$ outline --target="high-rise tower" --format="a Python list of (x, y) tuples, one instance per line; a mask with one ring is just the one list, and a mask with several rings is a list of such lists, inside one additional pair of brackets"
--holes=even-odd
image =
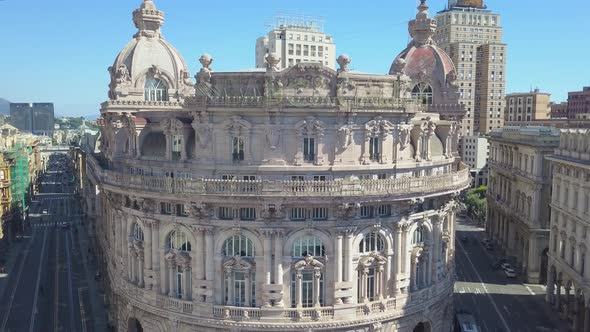
[(457, 69), (457, 81), (460, 91), (460, 102), (464, 104), (467, 112), (462, 125), (462, 132), (466, 136), (481, 134), (488, 134), (492, 129), (503, 126), (503, 116), (505, 92), (506, 58), (506, 45), (502, 41), (502, 28), (500, 24), (500, 15), (487, 9), (482, 0), (449, 0), (448, 8), (438, 13), (437, 18), (437, 28), (434, 39), (438, 46), (444, 49), (451, 57)]

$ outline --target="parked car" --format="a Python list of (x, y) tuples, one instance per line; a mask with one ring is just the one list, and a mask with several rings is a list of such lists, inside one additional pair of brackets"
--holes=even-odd
[(44, 214), (48, 214), (48, 210), (47, 209), (43, 209), (42, 212)]
[(510, 268), (506, 269), (504, 269), (504, 272), (507, 278), (516, 278), (516, 274), (514, 270)]
[(488, 242), (488, 243), (485, 244), (485, 248), (490, 251), (493, 251), (494, 249), (493, 245), (492, 244)]
[(482, 244), (484, 244), (484, 245), (490, 242), (490, 241), (489, 239), (484, 237), (484, 238), (481, 239)]
[(509, 269), (512, 269), (511, 265), (507, 263), (503, 262), (505, 263), (501, 263), (500, 266), (503, 267), (501, 268), (505, 270)]
[(59, 225), (63, 228), (68, 228), (70, 227), (70, 223), (68, 222), (63, 222)]

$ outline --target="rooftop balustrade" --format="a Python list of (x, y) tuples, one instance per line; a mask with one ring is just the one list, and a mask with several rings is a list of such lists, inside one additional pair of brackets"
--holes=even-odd
[(196, 178), (175, 178), (160, 176), (137, 175), (110, 170), (102, 168), (94, 157), (88, 158), (88, 164), (94, 176), (103, 184), (143, 191), (185, 195), (205, 195), (251, 197), (271, 196), (296, 197), (339, 197), (362, 196), (397, 196), (418, 195), (425, 196), (439, 193), (461, 190), (469, 186), (470, 180), (469, 169), (461, 165), (458, 170), (441, 175), (417, 177), (404, 177), (392, 179), (378, 179), (363, 180), (355, 178), (347, 178), (323, 181), (257, 180), (250, 181), (242, 180), (231, 180)]

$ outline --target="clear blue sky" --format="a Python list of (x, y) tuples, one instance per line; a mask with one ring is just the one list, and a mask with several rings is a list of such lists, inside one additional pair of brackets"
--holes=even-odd
[[(55, 103), (56, 113), (64, 115), (98, 115), (99, 104), (107, 98), (108, 75), (107, 70), (119, 52), (136, 31), (130, 13), (141, 4), (141, 0), (0, 0), (0, 96), (14, 102), (50, 101)], [(408, 42), (407, 21), (415, 15), (418, 0), (338, 0), (155, 0), (156, 6), (167, 14), (162, 33), (183, 55), (193, 76), (200, 66), (197, 60), (202, 53), (209, 53), (214, 57), (213, 70), (228, 71), (254, 67), (254, 40), (265, 32), (265, 24), (279, 12), (296, 13), (324, 17), (326, 32), (334, 36), (338, 54), (346, 53), (351, 56), (353, 70), (386, 74), (392, 61)], [(587, 21), (590, 5), (589, 0), (544, 1), (487, 0), (489, 9), (502, 14), (504, 41), (508, 44), (507, 93), (528, 91), (532, 85), (552, 94), (552, 100), (561, 101), (567, 99), (567, 91), (579, 90), (585, 85), (590, 85), (590, 30)], [(431, 14), (444, 8), (447, 0), (428, 0)]]

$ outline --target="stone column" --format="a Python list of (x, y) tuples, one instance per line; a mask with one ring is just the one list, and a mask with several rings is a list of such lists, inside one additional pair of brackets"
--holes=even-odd
[(205, 231), (206, 261), (205, 263), (206, 267), (206, 279), (210, 281), (214, 280), (214, 260), (213, 237), (213, 232), (210, 228)]
[(411, 290), (416, 290), (418, 274), (417, 276), (417, 272), (418, 259), (416, 258), (412, 258), (412, 271), (410, 281), (411, 279), (411, 286), (410, 284)]
[(133, 251), (133, 247), (131, 243), (128, 244), (127, 252), (128, 280), (132, 282), (134, 281), (133, 276), (134, 278), (134, 268)]
[(368, 270), (367, 268), (363, 268), (361, 272), (360, 281), (360, 287), (359, 291), (360, 295), (360, 302), (366, 302), (367, 295), (366, 291), (367, 287), (367, 276)]
[(424, 286), (429, 286), (432, 284), (432, 280), (433, 272), (432, 274), (433, 268), (433, 255), (432, 251), (428, 251), (427, 261), (427, 265), (426, 269), (424, 269), (425, 278), (424, 279), (426, 285)]
[[(283, 285), (283, 244), (283, 233), (280, 231), (276, 231), (275, 234), (275, 270), (276, 268), (274, 279), (275, 284), (279, 285)], [(275, 306), (280, 307), (285, 306), (282, 298), (275, 302)]]
[(342, 282), (342, 249), (343, 236), (339, 233), (335, 238), (335, 259), (334, 276), (335, 282)]
[(251, 276), (250, 272), (246, 272), (248, 273), (245, 273), (245, 306), (251, 306)]
[(546, 294), (545, 299), (547, 303), (551, 304), (553, 300), (553, 294), (555, 286), (554, 285), (555, 282), (553, 273), (549, 272), (548, 275), (548, 279), (546, 289)]
[(169, 285), (168, 294), (170, 297), (174, 297), (176, 296), (175, 291), (175, 270), (176, 266), (172, 263), (174, 262), (170, 260), (168, 268), (169, 274)]
[(233, 294), (234, 290), (233, 281), (233, 274), (231, 268), (226, 268), (225, 272), (228, 277), (227, 276), (227, 281), (228, 285), (227, 286), (228, 291), (226, 305), (230, 306), (234, 306), (233, 300), (234, 296)]
[(271, 251), (271, 240), (272, 232), (269, 230), (265, 230), (263, 231), (264, 239), (263, 251), (264, 259), (264, 266), (265, 280), (265, 284), (271, 284), (271, 277), (272, 267), (271, 258), (272, 260)]
[(296, 307), (301, 309), (302, 305), (302, 280), (303, 276), (301, 271), (297, 271), (296, 276), (296, 289), (295, 293)]
[(314, 299), (313, 303), (315, 307), (317, 307), (321, 306), (320, 299), (320, 287), (321, 271), (317, 268), (314, 272), (314, 289), (313, 291)]
[(191, 274), (190, 263), (186, 264), (188, 265), (182, 267), (183, 271), (183, 281), (184, 285), (183, 290), (183, 295), (182, 295), (184, 300), (190, 300), (190, 292), (192, 287), (191, 284)]
[(567, 320), (571, 310), (570, 305), (571, 300), (570, 295), (571, 287), (567, 286), (565, 288), (565, 310), (564, 312), (566, 319)]
[(394, 255), (395, 260), (394, 265), (395, 265), (394, 282), (394, 293), (395, 295), (399, 294), (399, 287), (398, 282), (400, 278), (402, 271), (402, 259), (403, 255), (402, 250), (402, 230), (398, 223), (396, 224), (395, 233), (395, 243), (396, 249)]
[(379, 300), (385, 299), (384, 298), (384, 278), (383, 280), (384, 272), (383, 274), (384, 267), (385, 266), (381, 265), (377, 267), (377, 276), (376, 291), (375, 291)]
[(182, 161), (186, 161), (188, 157), (187, 144), (188, 132), (187, 130), (183, 130), (183, 134), (181, 137), (181, 155), (180, 160)]
[(202, 229), (198, 229), (197, 232), (197, 241), (196, 264), (196, 276), (197, 280), (204, 280), (205, 278), (204, 258), (205, 252), (205, 245), (204, 234)]
[(582, 307), (580, 299), (574, 295), (574, 308), (572, 317), (573, 325), (573, 331), (579, 331), (580, 327), (580, 316), (581, 314), (583, 318), (583, 307)]
[(145, 264), (146, 269), (152, 270), (152, 252), (153, 254), (152, 245), (152, 233), (151, 228), (149, 224), (144, 224), (148, 226), (146, 228), (145, 226), (144, 242), (145, 246), (144, 250)]
[(143, 252), (139, 252), (137, 255), (138, 265), (138, 286), (142, 288), (145, 286), (144, 281), (144, 257)]
[(353, 274), (354, 270), (352, 266), (352, 255), (353, 251), (352, 242), (353, 235), (352, 232), (348, 232), (345, 236), (344, 256), (344, 265), (345, 271), (344, 275), (346, 280), (350, 282), (354, 280), (354, 278)]
[(159, 235), (159, 222), (156, 220), (152, 220), (150, 221), (151, 229), (152, 243), (151, 247), (152, 263), (152, 269), (155, 271), (159, 271), (160, 269), (159, 246), (160, 248)]
[[(206, 257), (206, 280), (213, 282), (214, 280), (214, 260), (213, 235), (213, 229), (207, 229), (205, 235)], [(208, 302), (214, 302), (214, 295), (210, 295), (206, 300)]]
[(172, 140), (171, 133), (167, 133), (166, 131), (165, 135), (166, 147), (165, 156), (166, 160), (172, 160)]

